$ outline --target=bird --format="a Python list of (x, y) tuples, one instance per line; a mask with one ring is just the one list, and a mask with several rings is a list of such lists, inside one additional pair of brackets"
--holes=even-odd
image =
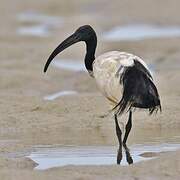
[[(98, 88), (104, 96), (109, 102), (112, 108), (110, 109), (113, 113), (115, 124), (116, 133), (118, 140), (119, 144), (119, 148), (117, 158), (117, 164), (120, 164), (122, 157), (122, 146), (125, 148), (126, 156), (129, 164), (134, 163), (131, 157), (128, 149), (126, 145), (127, 140), (132, 127), (132, 115), (136, 109), (144, 109), (149, 111), (149, 116), (161, 110), (161, 106), (160, 97), (158, 91), (156, 87), (151, 73), (148, 67), (144, 61), (140, 57), (130, 53), (118, 51), (110, 51), (96, 57), (95, 56), (97, 44), (97, 36), (95, 30), (89, 25), (83, 25), (76, 30), (68, 37), (58, 45), (55, 49), (50, 55), (44, 67), (44, 72), (46, 72), (52, 60), (60, 53), (67, 48), (76, 43), (81, 42), (85, 42), (86, 46), (86, 54), (84, 59), (85, 67), (91, 77), (95, 79)], [(118, 118), (124, 113), (129, 113), (127, 121), (121, 126), (118, 122)]]

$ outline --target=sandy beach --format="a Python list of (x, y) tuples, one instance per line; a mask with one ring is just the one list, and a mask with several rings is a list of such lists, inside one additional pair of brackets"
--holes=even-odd
[[(41, 0), (35, 1), (7, 0), (1, 1), (0, 14), (1, 27), (0, 32), (0, 46), (1, 50), (0, 57), (0, 128), (0, 180), (18, 180), (75, 179), (116, 179), (171, 180), (180, 178), (180, 148), (172, 151), (158, 152), (156, 157), (146, 161), (142, 161), (129, 166), (117, 166), (116, 162), (112, 165), (71, 165), (50, 168), (46, 170), (33, 170), (38, 164), (27, 156), (39, 146), (76, 146), (80, 147), (93, 146), (112, 146), (116, 148), (118, 143), (116, 138), (114, 121), (111, 115), (103, 117), (109, 110), (108, 102), (100, 93), (94, 81), (87, 72), (78, 66), (75, 70), (59, 68), (52, 64), (45, 75), (43, 72), (43, 67), (51, 51), (63, 40), (81, 25), (90, 24), (96, 29), (98, 40), (97, 55), (110, 50), (118, 50), (133, 53), (143, 58), (152, 69), (154, 79), (160, 94), (162, 106), (162, 113), (150, 116), (144, 111), (138, 111), (134, 113), (133, 128), (128, 140), (129, 148), (139, 144), (156, 143), (156, 144), (169, 143), (180, 144), (180, 118), (180, 86), (179, 82), (180, 76), (180, 38), (178, 34), (180, 30), (179, 9), (180, 2), (176, 0), (164, 0), (150, 1), (144, 0), (134, 1), (116, 0), (112, 2), (104, 0), (96, 1), (81, 0), (75, 1)], [(177, 34), (157, 38), (152, 37), (136, 40), (107, 40), (102, 36), (116, 27), (130, 25), (152, 24), (159, 27), (175, 27)], [(83, 63), (85, 48), (82, 42), (64, 51), (57, 59), (60, 63), (62, 58), (65, 62)], [(58, 92), (67, 94), (56, 98)], [(128, 118), (126, 113), (120, 118)], [(50, 94), (53, 100), (47, 100)]]

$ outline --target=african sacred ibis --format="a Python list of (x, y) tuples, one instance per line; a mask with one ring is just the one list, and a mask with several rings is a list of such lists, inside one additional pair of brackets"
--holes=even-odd
[[(143, 60), (139, 57), (125, 52), (113, 51), (105, 53), (95, 58), (95, 54), (97, 43), (97, 37), (95, 32), (90, 25), (85, 25), (80, 27), (70, 36), (61, 43), (52, 53), (49, 57), (46, 63), (44, 68), (44, 72), (46, 72), (49, 65), (55, 56), (62, 51), (77, 42), (84, 41), (86, 45), (85, 66), (91, 77), (95, 78), (97, 85), (102, 93), (109, 101), (114, 107), (113, 108), (114, 115), (116, 128), (116, 132), (118, 139), (119, 143), (119, 147), (124, 146), (127, 151), (125, 152), (129, 153), (126, 146), (126, 142), (130, 131), (132, 126), (132, 113), (134, 108), (141, 108), (148, 109), (150, 114), (157, 111), (158, 109), (161, 110), (160, 100), (156, 86), (154, 85), (152, 76), (147, 66)], [(124, 112), (129, 112), (129, 117), (127, 122), (123, 129), (119, 127), (117, 116), (122, 114)], [(119, 164), (122, 158), (121, 148), (119, 148), (117, 163)], [(122, 129), (124, 133), (122, 138)], [(132, 160), (129, 161), (132, 163)]]

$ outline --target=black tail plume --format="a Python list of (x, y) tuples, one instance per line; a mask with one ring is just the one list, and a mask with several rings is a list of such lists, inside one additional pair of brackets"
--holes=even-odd
[(161, 107), (159, 95), (157, 89), (152, 80), (152, 78), (148, 70), (141, 64), (136, 60), (133, 61), (135, 62), (134, 66), (125, 68), (124, 72), (123, 73), (120, 78), (120, 83), (123, 84), (123, 93), (122, 97), (120, 101), (113, 109), (114, 110), (116, 114), (121, 115), (125, 110), (129, 111), (132, 108), (142, 108), (149, 109), (149, 112), (150, 116), (153, 112), (157, 112), (159, 109), (161, 112)]

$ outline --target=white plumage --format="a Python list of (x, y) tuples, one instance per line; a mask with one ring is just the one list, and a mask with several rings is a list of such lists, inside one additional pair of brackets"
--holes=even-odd
[(119, 83), (119, 79), (121, 75), (124, 71), (125, 67), (129, 67), (134, 66), (134, 58), (138, 61), (149, 71), (148, 67), (147, 66), (143, 60), (139, 57), (129, 53), (116, 51), (110, 51), (99, 56), (94, 60), (93, 65), (93, 75), (96, 81), (98, 87), (102, 94), (109, 100), (111, 105), (114, 106), (118, 104), (122, 96), (123, 86)]

